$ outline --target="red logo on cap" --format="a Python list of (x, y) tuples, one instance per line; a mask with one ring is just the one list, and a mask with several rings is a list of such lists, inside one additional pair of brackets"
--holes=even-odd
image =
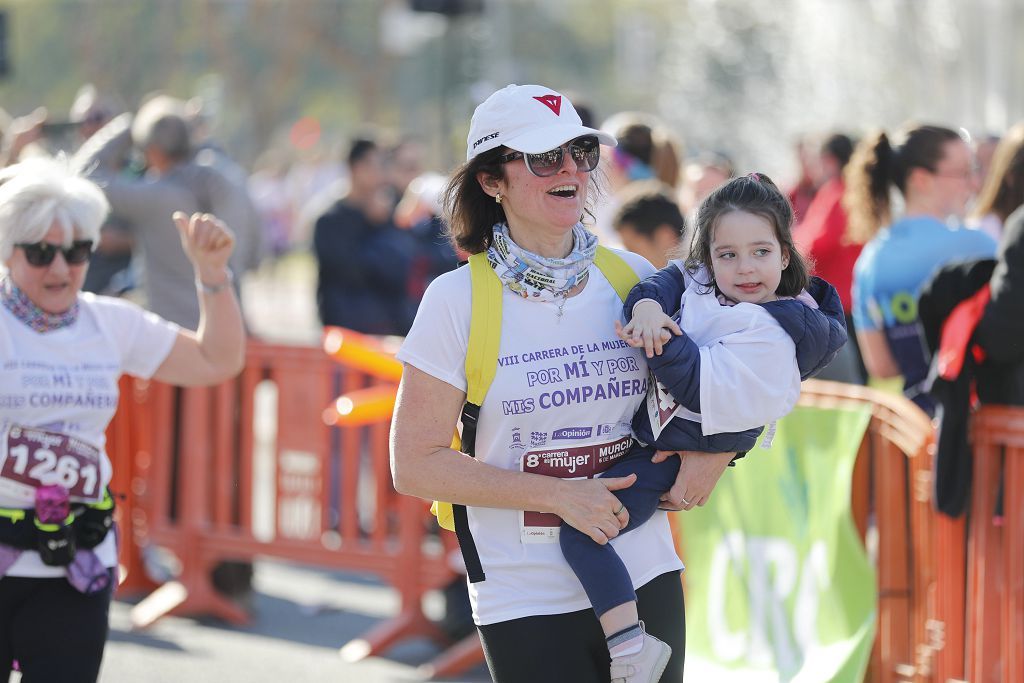
[(549, 108), (556, 116), (560, 115), (561, 97), (562, 96), (550, 94), (543, 96), (535, 96), (534, 98)]

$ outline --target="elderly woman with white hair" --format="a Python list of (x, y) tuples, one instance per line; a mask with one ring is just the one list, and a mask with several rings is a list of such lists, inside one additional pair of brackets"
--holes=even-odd
[(80, 289), (109, 204), (98, 186), (72, 172), (64, 161), (39, 159), (12, 166), (0, 172), (0, 378), (0, 680), (6, 680), (15, 660), (26, 681), (96, 681), (108, 630), (107, 619), (117, 561), (115, 534), (110, 532), (113, 501), (107, 489), (112, 467), (104, 448), (105, 430), (118, 405), (118, 379), (122, 373), (184, 385), (213, 384), (237, 374), (245, 360), (242, 318), (226, 265), (235, 243), (232, 233), (220, 220), (208, 214), (174, 215), (183, 248), (193, 266), (202, 310), (197, 332), (187, 331), (127, 301), (82, 293)]

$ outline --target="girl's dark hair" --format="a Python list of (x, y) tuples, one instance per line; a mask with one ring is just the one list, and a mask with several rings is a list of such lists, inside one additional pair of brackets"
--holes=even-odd
[(1024, 122), (1020, 122), (1011, 128), (999, 143), (993, 156), (990, 169), (979, 196), (973, 215), (980, 218), (989, 213), (995, 213), (1003, 223), (1019, 207), (1024, 205)]
[(891, 220), (890, 188), (894, 185), (902, 194), (906, 194), (906, 182), (913, 169), (920, 168), (933, 172), (944, 155), (944, 145), (950, 141), (963, 140), (953, 129), (930, 125), (916, 125), (905, 129), (900, 137), (902, 141), (894, 146), (884, 131), (877, 131), (867, 136), (858, 144), (844, 173), (846, 187), (843, 203), (848, 215), (847, 240), (853, 243), (864, 243), (871, 239), (880, 228)]
[(712, 264), (711, 245), (716, 225), (722, 216), (733, 211), (742, 211), (763, 217), (772, 225), (783, 252), (789, 256), (789, 263), (782, 273), (781, 281), (775, 293), (781, 296), (796, 296), (808, 286), (810, 276), (808, 263), (796, 248), (792, 234), (794, 215), (790, 202), (769, 177), (760, 173), (752, 173), (745, 176), (735, 178), (718, 187), (702, 201), (696, 212), (694, 236), (685, 264), (687, 270), (696, 271), (702, 266), (706, 269), (709, 282), (703, 284), (717, 291)]
[(453, 173), (443, 195), (443, 203), (447, 221), (449, 238), (457, 248), (471, 254), (484, 252), (490, 247), (493, 235), (492, 229), (495, 224), (506, 220), (504, 210), (493, 197), (484, 192), (476, 176), (482, 172), (498, 180), (504, 179), (504, 167), (497, 159), (508, 151), (503, 146), (482, 153), (458, 167)]

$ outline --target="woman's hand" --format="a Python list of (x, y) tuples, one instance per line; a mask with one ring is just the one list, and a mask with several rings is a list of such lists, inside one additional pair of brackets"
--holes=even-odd
[(211, 214), (195, 213), (190, 217), (180, 211), (174, 213), (173, 220), (179, 231), (183, 249), (194, 267), (197, 275), (202, 282), (211, 286), (221, 284), (225, 279), (228, 260), (235, 246), (235, 238), (231, 230), (220, 220)]
[(632, 319), (627, 325), (623, 326), (616, 320), (615, 329), (618, 336), (633, 348), (643, 347), (648, 358), (652, 358), (655, 354), (661, 355), (665, 343), (671, 339), (672, 334), (681, 335), (682, 331), (676, 322), (661, 309), (657, 302), (649, 299), (643, 299), (634, 306)]
[(674, 452), (658, 451), (652, 458), (652, 462), (663, 462), (666, 458), (678, 455), (681, 459), (680, 468), (674, 486), (661, 497), (662, 504), (658, 507), (667, 510), (689, 510), (696, 506), (702, 506), (707, 503), (719, 479), (735, 455), (735, 453), (708, 453), (689, 451)]
[(636, 474), (631, 474), (625, 477), (570, 480), (560, 480), (561, 488), (558, 502), (555, 512), (568, 524), (586, 534), (597, 543), (603, 545), (616, 536), (628, 524), (629, 515), (612, 491), (628, 488), (636, 481)]

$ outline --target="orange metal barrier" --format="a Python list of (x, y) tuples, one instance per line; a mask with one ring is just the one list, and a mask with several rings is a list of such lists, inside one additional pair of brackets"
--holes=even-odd
[(119, 595), (137, 594), (152, 591), (157, 585), (146, 575), (142, 559), (141, 548), (131, 540), (135, 537), (134, 527), (140, 520), (136, 503), (138, 493), (144, 489), (146, 481), (138, 476), (139, 463), (148, 461), (148, 453), (138, 447), (140, 438), (145, 431), (143, 421), (130, 419), (130, 407), (134, 400), (134, 380), (124, 375), (119, 382), (120, 401), (118, 409), (106, 432), (106, 448), (114, 465), (110, 487), (116, 498), (117, 509), (116, 514), (122, 541), (119, 548), (120, 579), (118, 587)]
[[(249, 343), (245, 371), (236, 379), (212, 388), (177, 388), (155, 382), (128, 380), (109, 451), (115, 468), (135, 477), (130, 511), (135, 521), (126, 531), (125, 554), (151, 544), (172, 550), (183, 563), (180, 577), (157, 588), (132, 610), (133, 624), (144, 627), (167, 614), (210, 614), (237, 624), (249, 619), (247, 611), (214, 591), (210, 570), (220, 562), (267, 556), (330, 568), (372, 573), (394, 587), (401, 597), (401, 614), (373, 629), (349, 649), (375, 655), (406, 636), (423, 635), (445, 644), (445, 638), (421, 610), (421, 599), (425, 591), (443, 586), (455, 576), (447, 565), (442, 542), (428, 534), (430, 516), (423, 502), (397, 494), (392, 487), (387, 450), (387, 421), (361, 427), (330, 427), (321, 420), (323, 409), (340, 393), (366, 389), (377, 381), (368, 374), (342, 369), (319, 349)], [(139, 427), (136, 440), (120, 438), (123, 423)], [(136, 557), (128, 560), (133, 567), (141, 566)]]
[(1024, 681), (1024, 407), (983, 406), (972, 418), (971, 440), (974, 457), (974, 472), (969, 520), (967, 524), (967, 629), (965, 677), (973, 683), (988, 683)]

